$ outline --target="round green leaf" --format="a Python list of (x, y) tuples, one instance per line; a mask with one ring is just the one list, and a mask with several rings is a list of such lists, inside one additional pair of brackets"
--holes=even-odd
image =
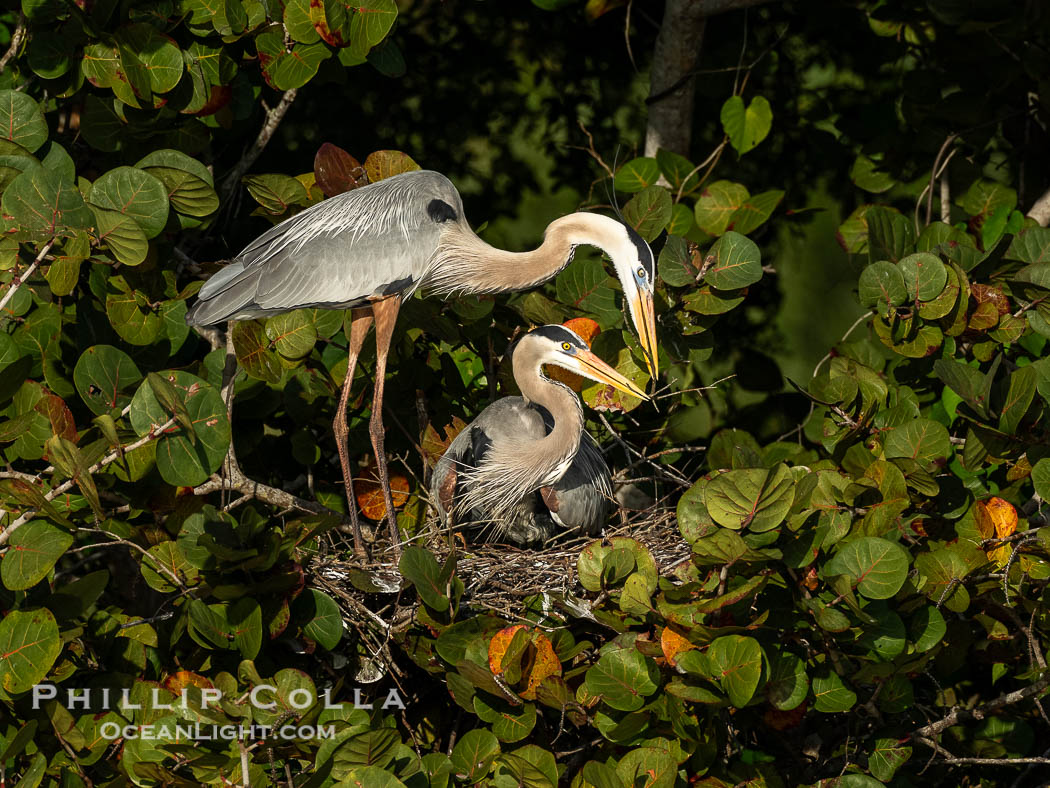
[(671, 197), (665, 188), (653, 185), (645, 188), (638, 192), (623, 208), (624, 219), (647, 241), (652, 241), (665, 229), (671, 217), (672, 207)]
[(241, 368), (251, 377), (270, 383), (279, 383), (285, 372), (279, 355), (269, 347), (269, 343), (264, 334), (263, 325), (254, 321), (238, 321), (233, 328), (233, 341), (236, 358)]
[(265, 323), (265, 335), (281, 355), (291, 359), (303, 358), (311, 352), (317, 340), (317, 331), (311, 315), (308, 310), (296, 310), (270, 317)]
[(491, 769), (496, 757), (500, 752), (500, 745), (495, 735), (489, 731), (481, 728), (476, 728), (469, 731), (458, 740), (451, 753), (452, 766), (457, 774), (462, 775), (472, 784), (477, 783), (488, 774)]
[(603, 654), (597, 663), (587, 670), (585, 679), (588, 691), (593, 695), (600, 695), (605, 703), (612, 708), (622, 711), (634, 711), (640, 709), (645, 703), (644, 699), (655, 692), (659, 685), (659, 671), (654, 663), (633, 648), (624, 648), (607, 651)]
[(131, 394), (127, 392), (142, 380), (142, 376), (134, 362), (122, 351), (108, 345), (97, 345), (87, 349), (79, 358), (74, 369), (73, 378), (74, 384), (81, 398), (95, 415), (110, 414), (115, 408), (119, 413), (131, 400)]
[(891, 660), (903, 653), (906, 643), (905, 627), (899, 615), (889, 609), (868, 609), (867, 611), (875, 619), (874, 623), (865, 624), (863, 636), (858, 640), (860, 645), (871, 650), (875, 655), (884, 660)]
[(36, 101), (25, 93), (13, 90), (0, 90), (0, 139), (6, 139), (21, 146), (30, 152), (34, 152), (44, 144), (48, 137), (48, 128), (42, 112)]
[(747, 528), (755, 532), (764, 532), (777, 527), (783, 520), (792, 505), (794, 494), (794, 483), (787, 465), (779, 464), (772, 469), (756, 468), (727, 471), (716, 476), (709, 481), (704, 490), (704, 503), (710, 516), (720, 525), (737, 530)]
[(761, 255), (757, 245), (747, 237), (733, 231), (727, 231), (709, 250), (708, 256), (714, 255), (715, 260), (704, 276), (704, 281), (719, 290), (730, 290), (746, 287), (759, 281), (762, 276)]
[(1050, 501), (1050, 458), (1042, 458), (1033, 467), (1031, 474), (1036, 493), (1045, 501)]
[(872, 193), (881, 193), (890, 189), (896, 183), (889, 173), (878, 169), (878, 165), (871, 159), (861, 153), (855, 160), (850, 171), (850, 177), (853, 183), (860, 188)]
[(106, 312), (110, 322), (117, 334), (129, 344), (143, 346), (152, 344), (160, 334), (163, 326), (163, 319), (159, 312), (155, 310), (144, 295), (135, 291), (110, 293), (106, 298)]
[(594, 541), (585, 546), (580, 552), (577, 561), (577, 573), (579, 581), (586, 590), (593, 592), (599, 592), (602, 588), (602, 569), (606, 554), (610, 552), (609, 548), (601, 545), (600, 541)]
[(947, 428), (932, 419), (918, 418), (898, 427), (891, 428), (886, 436), (884, 446), (886, 458), (910, 458), (921, 464), (928, 464), (946, 459), (951, 450)]
[(11, 590), (26, 590), (35, 585), (46, 576), (60, 557), (73, 543), (72, 535), (40, 520), (32, 520), (15, 530), (10, 537), (7, 550), (0, 565), (0, 577), (5, 587)]
[(165, 541), (151, 547), (143, 558), (141, 569), (142, 574), (148, 585), (156, 590), (163, 592), (170, 592), (176, 589), (172, 576), (179, 578), (185, 584), (190, 584), (196, 579), (198, 572), (187, 560), (177, 543), (173, 541)]
[(753, 696), (761, 676), (763, 655), (761, 647), (753, 638), (737, 635), (731, 635), (714, 639), (706, 653), (712, 677), (718, 681), (733, 705), (740, 709), (746, 706)]
[(332, 650), (339, 642), (343, 633), (343, 620), (337, 603), (328, 595), (316, 589), (311, 588), (297, 598), (293, 606), (293, 615), (301, 622), (303, 633), (327, 650)]
[(7, 693), (14, 694), (25, 692), (44, 678), (58, 657), (62, 648), (57, 622), (51, 611), (45, 608), (32, 608), (24, 610), (10, 610), (0, 622), (0, 682)]
[(812, 677), (812, 688), (815, 701), (814, 708), (818, 711), (826, 713), (845, 712), (852, 708), (857, 699), (856, 694), (846, 686), (842, 679), (833, 671), (829, 671), (826, 675)]
[(719, 180), (705, 187), (696, 203), (694, 211), (697, 225), (706, 233), (717, 236), (725, 232), (732, 216), (750, 197), (748, 190), (741, 184), (725, 180)]
[(878, 537), (862, 537), (848, 542), (823, 568), (824, 577), (843, 574), (851, 578), (853, 584), (862, 595), (870, 599), (886, 599), (894, 596), (903, 584), (908, 572), (909, 555), (900, 545)]
[(638, 157), (624, 164), (615, 175), (614, 182), (615, 187), (618, 191), (632, 193), (639, 192), (648, 187), (656, 184), (660, 176), (660, 170), (656, 159), (649, 157)]
[(769, 679), (765, 689), (766, 696), (774, 707), (786, 711), (796, 708), (807, 696), (809, 688), (809, 681), (805, 668), (805, 662), (793, 653), (785, 651), (778, 654), (772, 659)]
[(355, 0), (353, 7), (355, 11), (350, 21), (349, 34), (350, 51), (363, 58), (370, 49), (383, 41), (396, 19), (398, 9), (394, 0)]
[(185, 64), (180, 50), (173, 40), (162, 34), (152, 24), (141, 22), (124, 26), (118, 32), (116, 40), (136, 54), (146, 71), (150, 87), (154, 93), (165, 93), (173, 89), (179, 82), (185, 69)]
[(4, 191), (2, 198), (2, 208), (7, 225), (18, 232), (14, 236), (21, 240), (47, 240), (56, 236), (67, 236), (91, 228), (94, 223), (94, 216), (75, 187), (58, 174), (42, 166), (38, 165), (28, 168), (13, 179)]
[(88, 200), (93, 206), (122, 214), (134, 220), (143, 231), (147, 238), (153, 238), (162, 231), (167, 221), (169, 206), (166, 188), (161, 181), (143, 170), (134, 167), (122, 166), (106, 172), (93, 183)]
[(897, 266), (887, 261), (879, 261), (866, 266), (860, 276), (858, 287), (858, 295), (861, 305), (870, 308), (879, 307), (881, 312), (890, 306), (898, 306), (906, 300), (908, 292), (901, 269)]
[(908, 255), (897, 264), (901, 271), (908, 293), (909, 300), (931, 301), (943, 291), (947, 283), (947, 268), (938, 257), (929, 253), (922, 252)]
[(772, 112), (768, 101), (763, 96), (757, 96), (745, 107), (744, 100), (739, 96), (733, 96), (723, 104), (720, 115), (722, 125), (733, 147), (742, 155), (753, 149), (769, 134), (772, 124)]
[[(222, 463), (230, 442), (231, 432), (225, 406), (219, 393), (208, 383), (184, 371), (166, 371), (160, 374), (174, 387), (178, 401), (192, 425), (192, 435), (178, 422), (157, 439), (156, 458), (158, 470), (165, 481), (176, 486), (195, 486), (203, 483)], [(162, 406), (150, 385), (146, 382), (137, 389), (131, 404), (130, 420), (138, 435), (143, 436), (168, 421), (173, 414)]]
[(946, 633), (946, 623), (940, 610), (931, 605), (926, 605), (918, 610), (912, 617), (909, 626), (909, 636), (918, 652), (925, 652), (930, 650), (941, 643)]
[(384, 768), (377, 766), (363, 766), (353, 768), (346, 774), (345, 778), (336, 784), (336, 788), (357, 788), (362, 785), (371, 788), (405, 788), (405, 784)]
[(625, 786), (645, 786), (645, 788), (672, 788), (676, 784), (677, 766), (675, 759), (667, 750), (654, 747), (635, 747), (623, 756), (616, 765), (616, 773)]

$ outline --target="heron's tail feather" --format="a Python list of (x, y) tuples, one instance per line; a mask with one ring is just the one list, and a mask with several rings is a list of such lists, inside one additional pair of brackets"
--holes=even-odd
[(199, 291), (197, 303), (187, 312), (186, 321), (189, 325), (211, 325), (223, 322), (236, 316), (254, 302), (257, 285), (254, 276), (246, 275), (240, 263), (233, 263), (212, 276)]

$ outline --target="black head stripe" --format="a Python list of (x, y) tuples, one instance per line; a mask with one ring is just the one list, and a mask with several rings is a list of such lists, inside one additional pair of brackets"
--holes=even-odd
[(529, 334), (540, 336), (551, 341), (556, 343), (569, 342), (578, 349), (585, 350), (589, 350), (589, 346), (573, 331), (561, 325), (552, 324), (539, 327), (532, 330)]
[(434, 222), (439, 223), (451, 220), (453, 221), (457, 220), (457, 215), (455, 210), (452, 206), (440, 199), (432, 199), (427, 206), (427, 212), (429, 216)]
[(655, 265), (653, 255), (649, 246), (643, 238), (630, 225), (624, 224), (629, 238), (636, 248), (638, 252), (639, 262), (646, 270), (651, 281), (655, 276)]

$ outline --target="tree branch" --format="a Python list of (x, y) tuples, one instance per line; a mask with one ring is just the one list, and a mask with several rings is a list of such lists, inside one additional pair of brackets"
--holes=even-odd
[(261, 154), (274, 134), (297, 95), (297, 89), (290, 89), (282, 94), (281, 99), (277, 106), (272, 109), (267, 108), (265, 121), (256, 139), (237, 164), (225, 177), (221, 185), (220, 196), (223, 203), (227, 203), (234, 190), (241, 180)]
[(24, 274), (20, 276), (16, 275), (7, 291), (0, 300), (0, 311), (2, 311), (13, 297), (22, 284), (30, 278), (40, 263), (49, 252), (54, 242), (54, 238), (46, 243)]
[[(90, 467), (87, 472), (89, 476), (122, 457), (124, 453), (131, 452), (157, 438), (177, 422), (173, 416), (164, 424), (158, 427), (154, 425), (147, 434), (130, 445), (113, 450), (110, 454)], [(37, 509), (31, 508), (23, 513), (0, 533), (0, 545), (5, 544), (13, 532), (26, 523), (37, 513)], [(75, 477), (70, 479), (53, 489), (44, 496), (45, 501), (50, 502), (70, 489), (77, 481)]]
[(917, 741), (922, 741), (938, 735), (946, 729), (962, 722), (983, 720), (991, 713), (1003, 707), (1017, 703), (1039, 694), (1050, 685), (1050, 678), (1043, 678), (1021, 689), (1006, 693), (987, 703), (970, 710), (961, 708), (956, 708), (940, 720), (918, 729), (910, 734), (910, 738)]
[(17, 24), (12, 36), (9, 47), (5, 53), (0, 59), (0, 73), (3, 73), (10, 60), (15, 57), (21, 45), (26, 33), (26, 27), (24, 14), (20, 12), (18, 15)]

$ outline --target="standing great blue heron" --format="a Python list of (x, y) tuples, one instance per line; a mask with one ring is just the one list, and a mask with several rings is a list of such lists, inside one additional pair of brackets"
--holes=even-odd
[(547, 227), (542, 245), (532, 252), (512, 253), (497, 249), (482, 241), (467, 224), (459, 192), (445, 176), (431, 171), (412, 171), (346, 192), (317, 204), (266, 231), (205, 283), (185, 319), (192, 325), (211, 325), (225, 321), (264, 317), (306, 307), (352, 309), (347, 372), (333, 424), (357, 551), (363, 550), (353, 490), (347, 442), (346, 407), (356, 363), (369, 329), (375, 322), (377, 354), (374, 397), (369, 428), (394, 549), (399, 541), (385, 458), (382, 407), (386, 363), (393, 330), (401, 302), (419, 288), (444, 296), (456, 293), (491, 293), (528, 289), (551, 279), (570, 262), (577, 244), (595, 245), (609, 254), (624, 291), (629, 313), (637, 330), (650, 373), (654, 379), (658, 370), (652, 290), (655, 275), (654, 258), (646, 242), (628, 225), (598, 214), (579, 212), (555, 220)]
[(583, 428), (584, 416), (579, 397), (566, 385), (543, 375), (544, 364), (557, 365), (645, 400), (649, 397), (635, 385), (599, 359), (578, 335), (564, 326), (550, 325), (534, 329), (519, 341), (512, 354), (513, 375), (523, 397), (505, 397), (492, 404), (458, 434), (436, 465), (431, 484), (431, 496), (443, 524), (459, 522), (491, 526), (492, 534), (521, 545), (542, 543), (559, 527), (582, 534), (595, 534), (607, 517), (612, 499), (612, 487), (608, 468), (594, 440)]

